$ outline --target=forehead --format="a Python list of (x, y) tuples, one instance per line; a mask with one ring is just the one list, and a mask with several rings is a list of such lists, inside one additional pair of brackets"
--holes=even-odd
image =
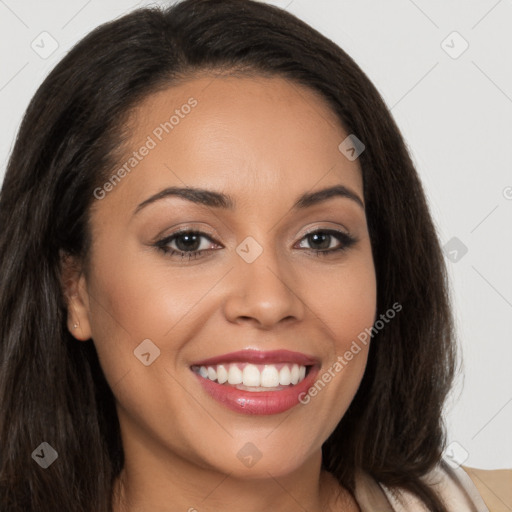
[[(362, 176), (358, 162), (348, 160), (337, 147), (347, 136), (336, 115), (320, 94), (304, 86), (279, 77), (200, 76), (150, 95), (134, 111), (129, 123), (130, 137), (124, 162), (118, 162), (118, 167), (125, 165), (126, 175), (113, 194), (125, 202), (132, 204), (163, 188), (171, 186), (193, 186), (228, 191), (231, 196), (240, 198), (240, 202), (278, 199), (289, 194), (294, 198), (306, 191), (341, 183), (362, 194)], [(144, 152), (144, 156), (133, 156), (134, 152)]]

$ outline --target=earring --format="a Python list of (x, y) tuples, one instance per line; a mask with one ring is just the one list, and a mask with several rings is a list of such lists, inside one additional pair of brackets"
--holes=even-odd
[(78, 326), (79, 325), (75, 323), (72, 328), (73, 330), (77, 328)]

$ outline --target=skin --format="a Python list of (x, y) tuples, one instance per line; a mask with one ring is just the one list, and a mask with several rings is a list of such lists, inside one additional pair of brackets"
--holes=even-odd
[[(354, 396), (364, 374), (369, 345), (361, 345), (361, 351), (306, 405), (299, 404), (284, 413), (262, 416), (245, 415), (228, 409), (206, 395), (189, 366), (195, 361), (243, 349), (288, 349), (319, 358), (321, 376), (350, 346), (360, 332), (374, 324), (376, 307), (376, 278), (364, 208), (349, 198), (335, 197), (296, 213), (290, 209), (300, 194), (342, 184), (364, 199), (360, 163), (346, 159), (337, 146), (348, 136), (325, 101), (313, 91), (281, 78), (199, 77), (152, 95), (139, 105), (133, 119), (128, 153), (138, 149), (159, 125), (192, 96), (198, 103), (104, 199), (94, 201), (90, 221), (93, 239), (89, 269), (76, 260), (66, 260), (63, 276), (70, 296), (68, 327), (77, 340), (93, 339), (104, 372), (116, 399), (125, 455), (125, 467), (116, 487), (124, 502), (115, 501), (115, 512), (188, 510), (207, 511), (297, 510), (298, 502), (305, 510), (360, 510), (351, 495), (321, 468), (321, 447), (342, 418)], [(133, 215), (138, 204), (169, 186), (201, 187), (230, 194), (237, 202), (233, 211), (199, 205), (173, 196), (152, 203)], [(165, 254), (152, 244), (184, 226), (204, 231), (212, 239), (201, 238), (200, 249), (214, 249), (193, 260)], [(305, 236), (313, 228), (349, 232), (357, 241), (344, 251), (318, 257), (313, 251), (343, 246), (334, 236), (322, 244)], [(135, 348), (148, 338), (160, 349), (160, 356), (147, 367), (134, 354)], [(250, 235), (264, 250), (254, 262), (248, 264), (235, 250)], [(247, 442), (253, 443), (263, 456), (253, 467), (243, 466), (236, 454)], [(172, 248), (184, 250), (183, 238), (168, 243)]]

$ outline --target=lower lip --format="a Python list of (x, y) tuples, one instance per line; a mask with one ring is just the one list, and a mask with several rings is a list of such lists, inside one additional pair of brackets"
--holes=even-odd
[(240, 413), (252, 415), (266, 415), (277, 414), (288, 410), (300, 403), (299, 397), (307, 392), (319, 371), (318, 366), (313, 366), (304, 379), (296, 385), (288, 387), (278, 391), (269, 391), (253, 392), (244, 390), (240, 390), (231, 386), (218, 383), (205, 378), (194, 372), (201, 384), (204, 390), (213, 398), (228, 408)]

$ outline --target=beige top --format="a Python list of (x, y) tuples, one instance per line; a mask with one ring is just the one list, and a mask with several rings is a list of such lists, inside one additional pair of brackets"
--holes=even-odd
[[(446, 470), (443, 466), (439, 465), (421, 479), (430, 484), (433, 489), (441, 498), (450, 512), (490, 512), (469, 475), (460, 467), (454, 468), (448, 465)], [(423, 504), (411, 493), (405, 490), (391, 489), (376, 480), (367, 473), (359, 471), (356, 475), (356, 483), (355, 496), (362, 512), (429, 512), (428, 508)]]

